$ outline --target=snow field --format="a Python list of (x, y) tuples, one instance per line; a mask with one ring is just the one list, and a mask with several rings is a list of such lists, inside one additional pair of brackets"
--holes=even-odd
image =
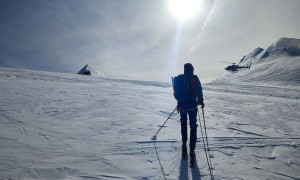
[[(298, 168), (300, 164), (289, 165), (289, 160), (299, 162), (299, 129), (300, 125), (299, 120), (300, 115), (299, 112), (300, 107), (297, 99), (284, 98), (271, 96), (257, 95), (253, 95), (253, 92), (242, 91), (238, 94), (230, 92), (224, 92), (212, 91), (214, 86), (207, 85), (210, 93), (206, 93), (206, 99), (209, 99), (207, 106), (215, 108), (207, 109), (207, 118), (210, 134), (214, 137), (210, 139), (211, 144), (210, 146), (214, 154), (215, 159), (212, 159), (216, 166), (224, 167), (220, 173), (216, 168), (215, 172), (219, 174), (224, 174), (221, 179), (241, 178), (244, 179), (262, 179), (267, 178), (282, 179), (299, 178)], [(232, 84), (226, 88), (239, 89)], [(249, 90), (253, 87), (249, 84)], [(212, 125), (212, 120), (216, 120)], [(228, 177), (227, 173), (232, 174)], [(278, 90), (281, 91), (280, 87)]]
[[(181, 160), (181, 141), (179, 116), (176, 112), (157, 135), (157, 141), (150, 140), (175, 107), (176, 103), (172, 95), (172, 89), (168, 83), (107, 79), (68, 74), (50, 73), (8, 69), (0, 69), (0, 179), (31, 179), (35, 178), (46, 179), (185, 179), (209, 179), (209, 175), (199, 129), (196, 156), (197, 161), (194, 168), (188, 168), (188, 160)], [(261, 83), (221, 83), (204, 85), (205, 111), (206, 122), (212, 156), (212, 162), (216, 179), (299, 179), (300, 155), (300, 121), (299, 86)]]

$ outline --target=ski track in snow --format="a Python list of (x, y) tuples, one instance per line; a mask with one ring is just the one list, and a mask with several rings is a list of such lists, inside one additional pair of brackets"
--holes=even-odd
[[(181, 160), (181, 144), (179, 115), (175, 113), (165, 125), (157, 136), (157, 142), (150, 139), (160, 127), (175, 107), (176, 103), (172, 95), (172, 90), (167, 83), (149, 82), (96, 78), (76, 75), (5, 69), (0, 69), (0, 168), (0, 179), (10, 179), (113, 179), (210, 179), (199, 128), (196, 152), (196, 163), (194, 168), (188, 168), (188, 160)], [(218, 85), (209, 84), (203, 85), (206, 106), (205, 113), (209, 144), (215, 179), (300, 179), (300, 133), (300, 109), (299, 96), (300, 88), (296, 86), (230, 84), (223, 83)]]

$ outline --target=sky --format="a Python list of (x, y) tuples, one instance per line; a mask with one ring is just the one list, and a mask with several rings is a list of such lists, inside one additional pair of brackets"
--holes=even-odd
[(300, 39), (300, 0), (201, 0), (201, 6), (199, 12), (189, 19), (179, 20), (170, 9), (170, 3), (166, 0), (53, 0), (49, 1), (31, 0), (0, 0), (0, 67), (14, 68), (67, 73), (76, 73), (84, 66), (88, 64), (98, 71), (106, 74), (110, 77), (126, 79), (164, 81), (170, 81), (171, 77), (183, 73), (183, 65), (188, 62), (194, 64), (195, 72), (204, 83), (217, 78), (225, 73), (224, 69), (227, 65), (219, 61), (238, 62), (244, 56), (258, 47), (267, 48), (281, 37), (296, 38)]

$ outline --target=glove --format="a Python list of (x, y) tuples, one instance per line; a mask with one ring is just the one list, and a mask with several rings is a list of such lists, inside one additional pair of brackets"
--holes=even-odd
[(201, 105), (202, 110), (205, 106), (206, 105), (202, 102), (198, 102), (198, 105)]
[(176, 108), (176, 109), (178, 113), (180, 112), (180, 108), (178, 104)]

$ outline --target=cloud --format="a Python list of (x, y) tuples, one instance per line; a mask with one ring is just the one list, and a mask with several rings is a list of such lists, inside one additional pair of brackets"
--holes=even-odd
[[(114, 77), (150, 80), (169, 80), (170, 76), (182, 72), (182, 67), (185, 62), (192, 62), (203, 79), (212, 79), (223, 73), (223, 64), (219, 64), (219, 60), (236, 60), (251, 51), (258, 46), (265, 46), (275, 41), (281, 36), (290, 35), (294, 37), (299, 37), (299, 24), (297, 19), (299, 15), (299, 2), (291, 0), (285, 1), (281, 0), (267, 1), (241, 1), (237, 0), (215, 1), (205, 0), (206, 3), (201, 14), (183, 23), (180, 32), (179, 44), (175, 45), (178, 32), (178, 23), (175, 17), (170, 13), (166, 1), (158, 0), (133, 0), (119, 1), (103, 0), (99, 1), (93, 0), (86, 1), (76, 0), (59, 0), (43, 1), (37, 0), (25, 1), (12, 0), (8, 1), (0, 1), (0, 66), (50, 71), (67, 72), (75, 73), (87, 63), (102, 72)], [(178, 53), (178, 62), (174, 62), (176, 55)]]

